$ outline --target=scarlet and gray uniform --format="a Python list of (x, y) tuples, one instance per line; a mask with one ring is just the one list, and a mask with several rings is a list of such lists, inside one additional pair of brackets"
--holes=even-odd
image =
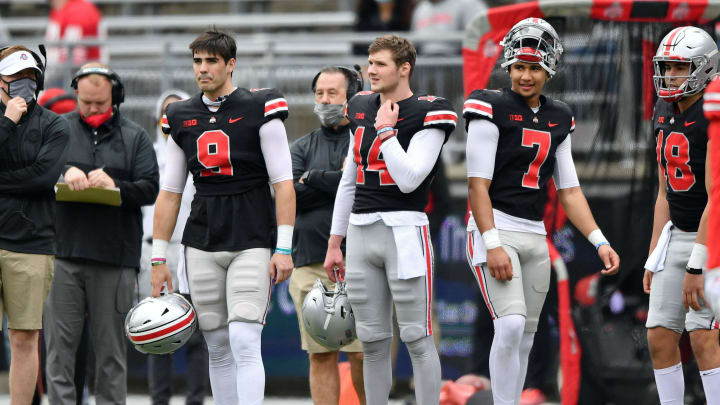
[(196, 192), (181, 243), (187, 247), (186, 256), (190, 289), (201, 328), (208, 330), (223, 326), (228, 319), (250, 322), (264, 322), (270, 296), (269, 261), (276, 228), (272, 200), (268, 184), (270, 180), (267, 155), (262, 146), (262, 128), (276, 119), (284, 120), (288, 114), (287, 101), (274, 89), (249, 90), (238, 88), (225, 98), (216, 111), (210, 111), (201, 93), (187, 100), (169, 104), (163, 123), (163, 130), (172, 136), (168, 147), (178, 146), (182, 149), (187, 170), (192, 174)]
[(653, 276), (650, 297), (650, 307), (646, 326), (650, 328), (661, 326), (682, 334), (683, 330), (715, 329), (719, 326), (711, 311), (705, 305), (700, 311), (688, 310), (687, 315), (682, 302), (682, 288), (685, 271), (692, 249), (696, 240), (700, 220), (708, 200), (705, 184), (705, 171), (708, 137), (708, 122), (703, 113), (703, 99), (701, 98), (685, 111), (676, 113), (675, 104), (659, 99), (656, 104), (653, 120), (657, 160), (665, 180), (666, 197), (669, 209), (672, 226), (669, 230), (669, 241), (657, 249), (666, 249), (664, 265), (662, 270), (657, 270)]
[[(338, 191), (333, 218), (332, 235), (344, 235), (347, 229), (347, 292), (356, 317), (357, 336), (365, 343), (392, 337), (391, 313), (393, 301), (396, 308), (401, 340), (411, 342), (432, 334), (430, 306), (433, 274), (433, 262), (427, 217), (424, 212), (429, 197), (430, 183), (438, 167), (438, 156), (440, 149), (456, 126), (457, 117), (448, 101), (442, 98), (428, 95), (414, 95), (398, 102), (399, 116), (395, 129), (396, 137), (382, 143), (377, 136), (374, 125), (381, 95), (363, 91), (349, 101), (347, 112), (353, 137), (348, 152), (348, 159)], [(434, 150), (436, 154), (430, 155), (428, 150)]]
[(518, 314), (526, 317), (525, 332), (536, 332), (538, 318), (550, 283), (550, 264), (544, 226), (542, 222), (547, 183), (553, 176), (558, 190), (579, 185), (570, 153), (570, 134), (574, 129), (574, 118), (569, 107), (563, 102), (540, 96), (540, 107), (536, 110), (531, 109), (522, 97), (510, 89), (496, 90), (475, 90), (464, 103), (463, 113), (468, 129), (468, 177), (479, 177), (492, 180), (489, 191), (495, 222), (503, 247), (510, 257), (513, 268), (513, 279), (509, 282), (499, 281), (490, 276), (485, 263), (485, 247), (472, 215), (468, 224), (468, 260), (480, 287), (483, 298), (494, 319), (505, 315)]

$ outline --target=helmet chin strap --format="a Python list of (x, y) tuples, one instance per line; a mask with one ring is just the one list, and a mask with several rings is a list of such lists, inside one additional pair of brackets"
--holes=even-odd
[(689, 94), (684, 94), (688, 83), (687, 79), (683, 84), (676, 89), (662, 89), (658, 91), (658, 95), (664, 100), (668, 102), (675, 102), (681, 100), (685, 96)]

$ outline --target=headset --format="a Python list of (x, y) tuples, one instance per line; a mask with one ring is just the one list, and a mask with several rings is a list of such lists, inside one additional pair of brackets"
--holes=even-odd
[(87, 68), (82, 68), (76, 72), (71, 82), (71, 87), (76, 90), (78, 89), (78, 82), (80, 78), (93, 74), (101, 75), (106, 77), (110, 80), (112, 87), (112, 106), (118, 106), (124, 102), (125, 94), (124, 86), (118, 74), (108, 68), (102, 67), (85, 67)]
[[(352, 69), (345, 66), (331, 66), (341, 71), (346, 77), (348, 81), (347, 95), (346, 99), (349, 101), (355, 94), (363, 90), (364, 84), (360, 65), (354, 65)], [(316, 89), (316, 83), (321, 73), (328, 67), (324, 68), (313, 77), (311, 88), (314, 93)]]
[[(33, 51), (28, 49), (28, 52), (32, 55), (36, 62), (37, 67), (40, 69), (40, 72), (36, 74), (36, 89), (35, 94), (37, 98), (40, 92), (44, 89), (44, 80), (47, 60), (46, 53), (46, 47), (41, 43), (38, 47), (41, 54), (43, 58), (39, 55)], [(11, 47), (10, 46), (0, 48), (0, 53), (7, 49)], [(46, 61), (43, 64), (42, 58), (43, 59)]]

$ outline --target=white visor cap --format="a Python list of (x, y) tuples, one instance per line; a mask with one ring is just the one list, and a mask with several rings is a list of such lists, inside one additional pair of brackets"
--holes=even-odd
[(4, 75), (6, 76), (13, 75), (25, 69), (30, 68), (35, 69), (38, 73), (42, 73), (35, 59), (29, 51), (18, 51), (9, 55), (0, 61), (0, 75)]

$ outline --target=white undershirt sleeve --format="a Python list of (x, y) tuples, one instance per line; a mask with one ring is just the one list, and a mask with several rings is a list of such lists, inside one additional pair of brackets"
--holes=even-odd
[(401, 192), (409, 193), (415, 190), (427, 177), (432, 170), (436, 163), (445, 139), (445, 134), (442, 130), (435, 128), (428, 128), (417, 132), (412, 138), (408, 146), (407, 153), (402, 147), (396, 137), (385, 141), (380, 147), (387, 169)]
[(187, 165), (184, 151), (176, 144), (170, 135), (167, 140), (165, 152), (165, 170), (161, 187), (162, 190), (179, 194), (183, 193), (187, 179)]
[(336, 194), (330, 234), (333, 235), (345, 236), (347, 231), (348, 226), (356, 189), (357, 164), (354, 160), (353, 151), (352, 133), (347, 133), (351, 138), (351, 142), (349, 142), (348, 152), (344, 169)]
[(555, 153), (556, 161), (553, 176), (554, 181), (557, 189), (565, 189), (580, 186), (571, 152), (571, 137), (569, 134), (564, 141), (558, 146)]
[(270, 180), (272, 184), (287, 180), (292, 180), (292, 166), (286, 131), (283, 123), (281, 119), (277, 118), (269, 121), (261, 126), (259, 130), (260, 144), (263, 156)]
[(478, 177), (492, 180), (494, 172), (495, 160), (499, 137), (499, 129), (495, 124), (487, 120), (481, 119), (476, 119), (469, 122), (466, 149), (467, 178)]

